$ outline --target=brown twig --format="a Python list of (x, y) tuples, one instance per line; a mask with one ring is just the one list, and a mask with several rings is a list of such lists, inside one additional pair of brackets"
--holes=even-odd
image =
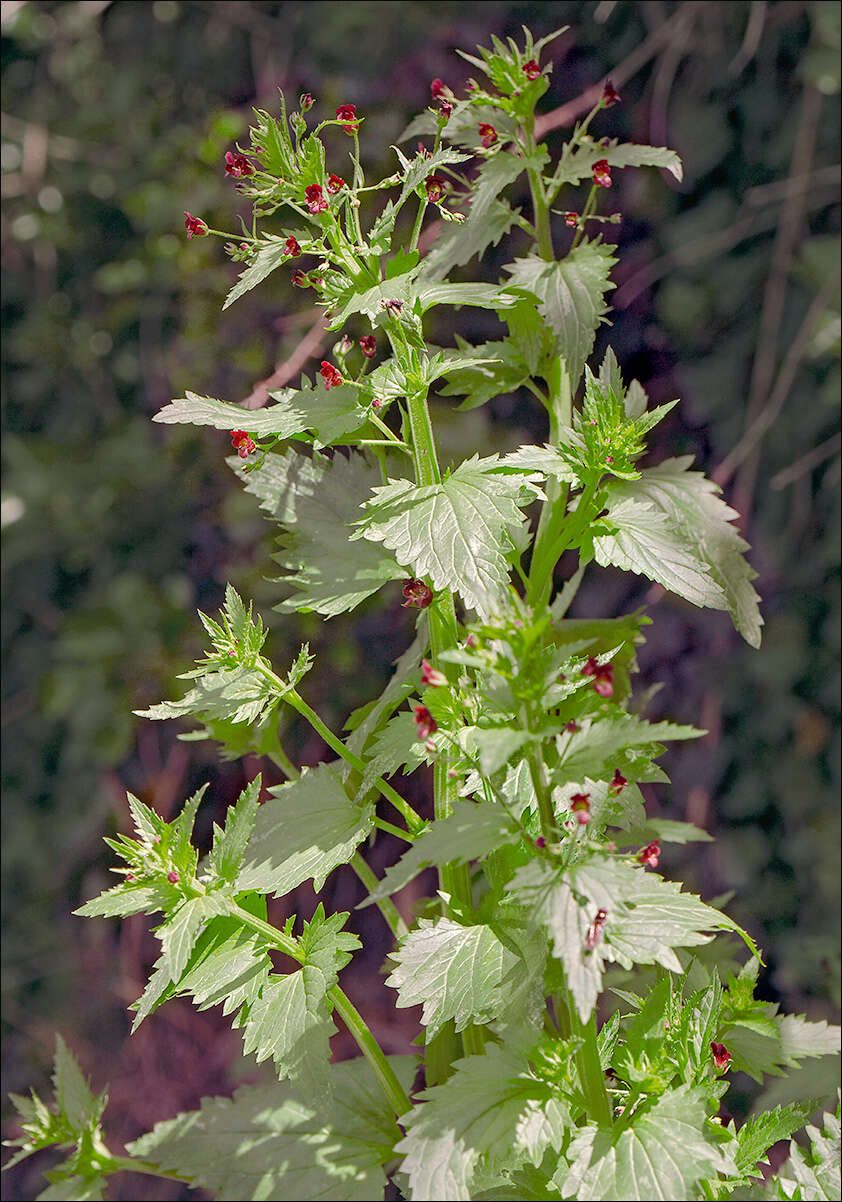
[(277, 367), (271, 375), (256, 385), (251, 394), (241, 402), (244, 408), (253, 410), (264, 406), (268, 402), (270, 389), (284, 387), (303, 367), (309, 358), (319, 352), (327, 338), (328, 332), (323, 314), (319, 313), (315, 320), (286, 360)]
[(817, 466), (824, 462), (842, 448), (842, 432), (838, 432), (797, 460), (787, 468), (780, 471), (770, 480), (770, 487), (775, 490), (780, 490), (796, 481)]

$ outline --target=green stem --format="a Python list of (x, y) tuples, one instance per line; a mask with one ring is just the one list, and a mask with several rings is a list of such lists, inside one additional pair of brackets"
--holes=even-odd
[[(341, 740), (331, 732), (318, 715), (293, 688), (285, 693), (284, 699), (306, 719), (327, 744), (343, 759), (359, 772), (365, 772), (366, 764), (361, 758), (349, 750)], [(393, 787), (378, 777), (373, 783), (383, 797), (391, 803), (406, 820), (409, 830), (413, 834), (418, 834), (424, 825), (423, 821), (405, 799), (400, 796)]]
[(408, 843), (412, 843), (415, 839), (408, 831), (378, 817), (374, 817), (374, 826), (383, 831), (398, 837)]
[[(362, 1017), (338, 985), (334, 985), (327, 993), (327, 997), (345, 1023), (363, 1054), (370, 1064), (397, 1118), (411, 1110), (411, 1104), (386, 1057)], [(235, 903), (228, 902), (228, 913), (239, 920), (242, 924), (262, 935), (274, 946), (300, 963), (304, 963), (305, 959), (297, 940), (243, 909)]]
[[(391, 899), (384, 898), (375, 903), (395, 936), (397, 941), (408, 933), (408, 928)], [(358, 850), (350, 863), (358, 877), (370, 894), (377, 888), (380, 882)]]
[[(530, 166), (527, 170), (533, 213), (533, 219), (538, 252), (543, 259), (551, 262), (554, 258), (549, 205), (545, 191), (541, 173), (536, 167)], [(534, 156), (536, 149), (534, 134), (534, 115), (529, 128), (523, 130), (527, 156)]]
[(580, 1017), (574, 1001), (569, 995), (569, 991), (565, 990), (567, 1011), (569, 1016), (571, 1035), (579, 1038), (583, 1041), (576, 1054), (576, 1058), (580, 1081), (585, 1099), (588, 1118), (604, 1126), (611, 1127), (613, 1123), (613, 1113), (606, 1087), (598, 1049), (595, 1016), (591, 1016), (585, 1023)]
[(417, 249), (421, 231), (423, 219), (428, 202), (423, 199), (419, 199), (419, 207), (414, 226), (409, 248), (411, 252)]
[(135, 1159), (131, 1157), (109, 1155), (108, 1160), (103, 1162), (102, 1167), (104, 1172), (109, 1173), (124, 1171), (148, 1175), (178, 1181), (190, 1186), (191, 1179), (171, 1171), (164, 1171), (150, 1162)]
[(547, 604), (552, 587), (553, 570), (561, 555), (583, 532), (593, 519), (593, 501), (597, 487), (597, 482), (591, 482), (584, 488), (575, 511), (564, 515), (560, 507), (553, 513), (547, 527), (543, 544), (535, 553), (530, 570), (530, 585), (527, 596), (534, 605)]

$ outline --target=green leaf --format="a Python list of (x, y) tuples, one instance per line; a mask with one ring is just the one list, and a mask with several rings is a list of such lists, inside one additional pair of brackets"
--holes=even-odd
[(346, 747), (356, 755), (362, 754), (369, 740), (380, 728), (392, 713), (415, 688), (421, 658), (427, 648), (429, 639), (426, 615), (421, 612), (418, 619), (418, 632), (412, 643), (396, 662), (395, 670), (379, 698), (354, 712), (345, 727), (353, 732), (347, 740)]
[(430, 576), (434, 589), (451, 588), (462, 596), (466, 605), (486, 616), (507, 603), (509, 584), (506, 553), (514, 553), (526, 519), (518, 505), (524, 502), (524, 479), (491, 474), (497, 457), (481, 461), (476, 456), (462, 464), (439, 484), (419, 488), (408, 481), (392, 481), (374, 491), (360, 534), (370, 541), (383, 542), (416, 577)]
[[(593, 852), (586, 859), (565, 869), (536, 859), (519, 869), (508, 888), (514, 897), (553, 938), (553, 955), (562, 961), (569, 988), (583, 1022), (588, 1020), (600, 991), (604, 962), (615, 961), (628, 970), (635, 964), (659, 964), (673, 972), (684, 972), (673, 949), (709, 943), (713, 931), (730, 930), (740, 934), (753, 949), (753, 944), (732, 919), (705, 904), (692, 894), (683, 894), (679, 883), (669, 882), (635, 864)], [(592, 948), (586, 947), (586, 935), (599, 909), (607, 911), (601, 939)]]
[(624, 830), (611, 838), (620, 847), (644, 845), (654, 840), (670, 843), (685, 844), (692, 842), (712, 842), (714, 837), (692, 824), (668, 819), (652, 818), (646, 820), (645, 824)]
[(518, 837), (518, 833), (501, 807), (460, 802), (449, 817), (435, 821), (401, 858), (397, 863), (389, 868), (378, 886), (360, 906), (360, 908), (399, 891), (427, 866), (441, 866), (448, 863), (460, 864), (483, 856)]
[(312, 877), (315, 890), (320, 891), (328, 874), (337, 866), (350, 860), (359, 844), (366, 838), (372, 829), (374, 813), (372, 804), (355, 805), (349, 797), (336, 768), (325, 763), (303, 773), (299, 780), (271, 788), (273, 798), (260, 808), (237, 883), (237, 891), (256, 891), (282, 896)]
[[(177, 987), (177, 994), (191, 996), (198, 1009), (203, 1010), (221, 1004), (223, 1015), (234, 1014), (246, 1003), (254, 1003), (268, 979), (271, 963), (265, 944), (258, 935), (242, 927), (239, 921), (231, 918), (218, 918), (211, 922), (199, 939), (190, 962)], [(138, 1008), (137, 1024), (141, 1021), (142, 998)]]
[[(389, 1161), (398, 1132), (392, 1114), (369, 1065), (361, 1058), (329, 1066), (333, 1096), (329, 1112), (307, 1090), (284, 1083), (241, 1087), (232, 1098), (205, 1099), (200, 1109), (160, 1124), (128, 1147), (132, 1155), (152, 1161), (162, 1169), (189, 1178), (194, 1187), (210, 1190), (220, 1202), (281, 1198), (319, 1199), (328, 1202), (366, 1202), (383, 1195), (387, 1180), (382, 1165)], [(415, 1057), (390, 1057), (390, 1063), (408, 1090), (415, 1070)]]
[(289, 529), (282, 542), (282, 551), (275, 557), (287, 573), (279, 581), (294, 591), (275, 608), (282, 612), (314, 610), (329, 617), (352, 609), (380, 588), (384, 582), (402, 576), (395, 559), (371, 543), (350, 542), (351, 523), (360, 516), (360, 505), (370, 497), (373, 486), (381, 481), (380, 471), (355, 453), (349, 458), (337, 453), (331, 461), (318, 454), (309, 459), (290, 448), (284, 455), (268, 455), (260, 471), (246, 474), (241, 461), (237, 460), (236, 473), (242, 477), (247, 492), (260, 498), (261, 507)]
[(316, 445), (326, 445), (361, 427), (367, 419), (367, 411), (359, 402), (359, 389), (348, 383), (327, 390), (320, 380), (317, 388), (285, 389), (269, 393), (276, 403), (256, 410), (246, 410), (240, 406), (188, 392), (184, 398), (177, 398), (155, 415), (153, 420), (167, 424), (188, 424), (210, 426), (218, 429), (247, 428), (249, 434), (258, 437), (274, 435), (287, 439), (311, 431), (317, 436)]
[(427, 1040), (433, 1039), (448, 1019), (454, 1019), (457, 1033), (473, 1022), (486, 1023), (502, 1014), (507, 1002), (502, 989), (506, 976), (518, 964), (518, 957), (501, 942), (491, 927), (483, 925), (462, 926), (448, 918), (440, 918), (434, 922), (421, 918), (418, 926), (402, 940), (397, 951), (390, 955), (395, 967), (385, 983), (398, 991), (397, 1008), (404, 1008), (423, 1003), (422, 1023), (427, 1027)]
[(789, 1158), (773, 1181), (779, 1198), (802, 1200), (806, 1202), (834, 1202), (840, 1195), (840, 1112), (839, 1106), (835, 1115), (825, 1111), (823, 1130), (811, 1125), (805, 1128), (810, 1141), (810, 1149), (803, 1151), (795, 1141), (791, 1141)]
[(214, 843), (207, 864), (219, 880), (233, 884), (237, 879), (258, 811), (258, 801), (261, 785), (261, 777), (257, 776), (241, 793), (234, 806), (227, 810), (224, 831), (214, 824)]
[(720, 1172), (731, 1172), (735, 1167), (713, 1140), (713, 1133), (706, 1120), (705, 1109), (706, 1089), (683, 1086), (665, 1094), (632, 1118), (630, 1127), (618, 1133), (589, 1124), (577, 1134), (567, 1154), (571, 1167), (561, 1169), (557, 1179), (563, 1196), (576, 1198), (582, 1202), (625, 1202), (629, 1200), (668, 1200), (680, 1202), (699, 1196), (699, 1182)]
[(305, 923), (300, 941), (307, 954), (306, 962), (297, 970), (282, 977), (273, 976), (264, 984), (259, 997), (243, 1012), (243, 1041), (245, 1054), (255, 1053), (258, 1064), (272, 1056), (279, 1075), (295, 1080), (305, 1077), (309, 1094), (326, 1103), (330, 1093), (330, 1037), (337, 1031), (331, 1019), (326, 995), (336, 982), (337, 974), (349, 961), (351, 950), (359, 946), (358, 937), (340, 930), (348, 914), (335, 914), (325, 921), (323, 908), (320, 903), (311, 923)]
[(548, 262), (535, 255), (511, 263), (504, 268), (512, 275), (511, 285), (529, 292), (537, 298), (539, 312), (555, 336), (555, 351), (565, 360), (572, 387), (576, 387), (594, 343), (595, 333), (607, 310), (604, 294), (615, 286), (609, 281), (610, 270), (616, 261), (611, 254), (613, 248), (597, 242), (583, 242), (561, 261)]
[[(694, 603), (728, 611), (736, 627), (750, 645), (759, 646), (762, 620), (758, 607), (758, 597), (750, 582), (757, 576), (743, 557), (748, 546), (732, 523), (739, 515), (718, 497), (719, 487), (699, 473), (686, 470), (693, 459), (688, 456), (668, 460), (656, 467), (644, 470), (638, 480), (611, 482), (608, 521), (618, 526), (619, 535), (594, 539), (597, 562), (615, 564), (628, 570), (641, 572)], [(641, 524), (635, 526), (623, 513), (638, 516)], [(661, 559), (676, 566), (659, 571)]]
[(162, 942), (162, 956), (155, 967), (168, 973), (171, 981), (178, 982), (182, 975), (201, 931), (209, 919), (222, 913), (224, 902), (211, 894), (186, 899), (159, 930), (158, 935)]
[(632, 748), (650, 748), (665, 740), (682, 740), (702, 737), (705, 732), (690, 726), (673, 724), (668, 722), (650, 723), (619, 710), (599, 719), (583, 719), (579, 730), (564, 739), (560, 749), (558, 768), (553, 772), (555, 783), (580, 782), (586, 777), (596, 780), (612, 774), (614, 769)]
[(551, 187), (552, 191), (564, 184), (576, 184), (585, 179), (591, 180), (594, 163), (604, 158), (612, 168), (652, 166), (669, 170), (677, 180), (681, 181), (683, 177), (681, 160), (675, 152), (667, 148), (611, 141), (607, 146), (601, 141), (597, 143), (579, 144), (574, 151), (569, 152), (565, 149), (554, 175)]
[(811, 1115), (818, 1107), (815, 1101), (789, 1104), (753, 1117), (746, 1121), (737, 1133), (738, 1149), (735, 1158), (741, 1178), (746, 1182), (749, 1176), (760, 1177), (762, 1168), (768, 1168), (767, 1152), (777, 1142), (788, 1138), (807, 1123)]
[(266, 244), (260, 246), (256, 255), (241, 274), (237, 282), (229, 292), (223, 305), (223, 311), (243, 295), (259, 284), (272, 272), (291, 258), (285, 248), (286, 236), (275, 236), (269, 235), (266, 240)]
[(445, 1083), (420, 1093), (421, 1101), (404, 1121), (407, 1134), (395, 1150), (404, 1154), (402, 1170), (408, 1177), (415, 1202), (465, 1200), (474, 1197), (471, 1187), (478, 1170), (493, 1172), (528, 1159), (538, 1164), (547, 1148), (560, 1149), (571, 1116), (548, 1084), (535, 1078), (524, 1059), (509, 1049), (489, 1043), (484, 1054), (456, 1062), (454, 1074)]
[(60, 1113), (74, 1132), (81, 1133), (89, 1127), (92, 1121), (98, 1121), (102, 1110), (99, 1100), (93, 1093), (76, 1059), (63, 1040), (61, 1035), (57, 1034), (52, 1079), (55, 1092), (55, 1099)]
[(447, 385), (438, 389), (442, 396), (462, 396), (466, 398), (459, 407), (463, 409), (475, 408), (502, 394), (514, 392), (529, 375), (528, 368), (519, 353), (510, 342), (487, 342), (475, 350), (487, 357), (486, 361), (469, 367), (455, 362), (451, 368), (448, 364)]

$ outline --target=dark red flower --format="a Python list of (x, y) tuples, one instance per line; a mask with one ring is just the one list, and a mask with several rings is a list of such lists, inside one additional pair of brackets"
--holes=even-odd
[(489, 148), (497, 142), (497, 132), (494, 126), (490, 124), (482, 122), (478, 124), (478, 129), (481, 139), (481, 143), (485, 148)]
[(437, 723), (430, 712), (425, 706), (418, 705), (413, 708), (413, 717), (416, 727), (417, 737), (424, 740), (429, 739), (438, 729)]
[(452, 114), (453, 106), (449, 99), (442, 95), (439, 99), (439, 109), (440, 113), (444, 118), (446, 122)]
[(341, 121), (350, 123), (343, 126), (344, 131), (348, 134), (353, 134), (358, 127), (358, 123), (356, 119), (356, 106), (352, 104), (340, 105), (336, 110), (336, 117)]
[(396, 317), (402, 312), (403, 303), (396, 299), (386, 299), (381, 301), (382, 306), (392, 317)]
[(401, 607), (413, 607), (421, 609), (427, 608), (432, 602), (433, 594), (429, 586), (419, 579), (412, 578), (404, 581), (402, 588), (402, 594), (405, 599)]
[(332, 194), (338, 193), (342, 188), (346, 186), (344, 179), (332, 173), (329, 176), (327, 184), (327, 191)]
[(309, 92), (305, 92), (300, 97), (299, 104), (302, 112), (306, 112), (313, 107), (315, 101), (313, 96)]
[(436, 78), (431, 81), (430, 88), (431, 93), (434, 99), (438, 99), (443, 94), (450, 91), (440, 78)]
[(535, 841), (536, 848), (542, 849), (546, 848), (546, 840), (544, 836), (538, 836)]
[(323, 193), (322, 187), (316, 183), (305, 188), (305, 198), (309, 211), (314, 214), (324, 211), (328, 208), (328, 202)]
[(573, 228), (577, 227), (579, 222), (579, 212), (571, 211), (566, 213), (565, 218), (565, 224), (570, 227)]
[(604, 86), (601, 101), (603, 107), (610, 107), (621, 102), (621, 97), (614, 87), (611, 80), (607, 80)]
[(619, 768), (616, 768), (612, 779), (609, 786), (610, 791), (618, 793), (628, 784), (628, 780), (624, 777)]
[(565, 726), (565, 731), (569, 733), (574, 733), (580, 730), (579, 725), (575, 721), (571, 720)]
[(302, 251), (298, 242), (294, 236), (289, 236), (285, 243), (285, 250), (287, 255), (291, 257), (296, 257), (301, 255)]
[(322, 361), (319, 372), (324, 381), (326, 389), (341, 386), (344, 382), (343, 377), (336, 367), (327, 361)]
[(255, 168), (249, 161), (244, 154), (227, 151), (225, 155), (225, 174), (237, 177), (248, 176), (255, 173)]
[(657, 839), (647, 844), (635, 858), (645, 867), (656, 868), (658, 864), (660, 855), (660, 844)]
[(525, 76), (531, 81), (537, 79), (541, 73), (539, 65), (533, 58), (524, 64), (523, 69)]
[(240, 430), (231, 430), (231, 436), (232, 444), (241, 458), (245, 458), (256, 449), (256, 444), (249, 436), (246, 431)]
[(604, 187), (610, 187), (612, 182), (609, 165), (606, 159), (602, 159), (593, 164), (593, 180), (596, 185)]
[(727, 1071), (732, 1059), (731, 1055), (723, 1043), (711, 1042), (710, 1047), (715, 1067), (721, 1071)]
[(170, 883), (174, 884), (178, 883), (179, 879), (178, 873), (174, 871), (170, 871), (167, 875), (167, 879)]
[(422, 659), (421, 666), (421, 678), (422, 684), (426, 686), (437, 687), (447, 684), (447, 677), (440, 671), (434, 668), (427, 659)]
[(585, 950), (592, 951), (597, 945), (602, 938), (607, 917), (607, 911), (601, 907), (597, 912), (585, 935), (584, 946)]
[(425, 187), (428, 200), (434, 203), (438, 202), (444, 194), (445, 182), (444, 178), (436, 173), (427, 176), (425, 180)]
[(191, 215), (189, 212), (185, 211), (185, 227), (187, 230), (188, 241), (192, 236), (206, 236), (208, 233), (208, 226), (200, 219)]
[(305, 288), (310, 287), (310, 284), (307, 275), (300, 269), (295, 269), (291, 275), (291, 281), (293, 286)]
[(366, 358), (372, 358), (376, 353), (376, 338), (372, 335), (364, 335), (359, 340), (359, 345), (363, 353)]
[(581, 674), (594, 677), (594, 682), (593, 686), (598, 695), (605, 698), (613, 697), (613, 665), (608, 663), (600, 665), (594, 656), (590, 656), (581, 670)]
[(420, 140), (417, 144), (418, 155), (422, 158), (428, 159), (432, 157), (432, 153)]
[(590, 821), (590, 793), (576, 793), (571, 796), (570, 801), (570, 807), (572, 812), (576, 815), (577, 821), (580, 825), (587, 825)]

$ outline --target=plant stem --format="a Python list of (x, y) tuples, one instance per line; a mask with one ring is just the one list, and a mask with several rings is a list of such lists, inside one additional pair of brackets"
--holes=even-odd
[(591, 1016), (587, 1021), (583, 1022), (579, 1014), (574, 1001), (565, 986), (565, 1000), (569, 1018), (571, 1035), (584, 1040), (576, 1055), (576, 1060), (589, 1118), (604, 1126), (612, 1127), (613, 1121), (613, 1113), (610, 1100), (605, 1086), (605, 1080), (599, 1056), (596, 1029), (595, 1016)]
[[(379, 1045), (359, 1013), (338, 985), (334, 985), (327, 993), (327, 997), (342, 1018), (373, 1070), (397, 1118), (411, 1110), (411, 1103)], [(228, 902), (228, 911), (230, 915), (263, 936), (274, 946), (300, 963), (304, 963), (305, 959), (297, 940), (248, 912), (233, 902)]]
[[(349, 750), (341, 740), (331, 732), (318, 715), (293, 688), (285, 693), (284, 699), (303, 716), (330, 747), (343, 759), (358, 771), (365, 772), (366, 764), (361, 758)], [(423, 821), (405, 799), (398, 794), (394, 788), (378, 777), (373, 783), (383, 797), (391, 803), (405, 819), (411, 833), (417, 834), (424, 825)]]
[(191, 1185), (191, 1179), (171, 1171), (164, 1171), (150, 1162), (135, 1159), (129, 1156), (119, 1156), (109, 1155), (108, 1161), (103, 1163), (103, 1170), (108, 1173), (124, 1171), (159, 1177), (181, 1182), (189, 1186)]
[[(554, 259), (549, 207), (540, 170), (530, 165), (527, 169), (533, 212), (533, 217), (537, 248), (541, 257), (549, 262)], [(523, 130), (527, 156), (535, 155), (536, 147), (534, 132), (534, 114), (529, 127)]]
[(419, 207), (414, 226), (409, 248), (411, 252), (417, 249), (421, 231), (424, 214), (427, 206), (427, 201), (419, 198)]
[[(391, 899), (384, 898), (375, 903), (392, 931), (397, 941), (408, 933), (408, 928)], [(380, 882), (358, 850), (350, 863), (359, 878), (370, 894), (377, 888)]]

